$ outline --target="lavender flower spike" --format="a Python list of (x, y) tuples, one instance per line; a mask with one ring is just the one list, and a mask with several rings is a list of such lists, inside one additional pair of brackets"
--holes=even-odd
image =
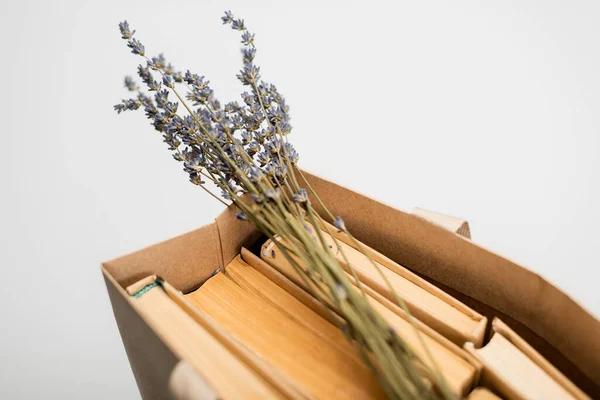
[(233, 16), (231, 11), (225, 11), (224, 15), (221, 19), (223, 23), (223, 24), (227, 24), (233, 22)]
[[(255, 63), (256, 53), (253, 33), (249, 32), (244, 22), (228, 10), (220, 20), (241, 35), (243, 65), (238, 77), (248, 90), (241, 95), (243, 102), (228, 102), (222, 107), (208, 81), (202, 76), (188, 71), (184, 74), (175, 70), (162, 54), (151, 58), (126, 21), (119, 23), (120, 33), (131, 52), (144, 58), (137, 72), (143, 83), (143, 92), (132, 78), (125, 78), (125, 86), (129, 91), (138, 93), (113, 107), (117, 113), (141, 109), (161, 136), (176, 161), (180, 162), (191, 183), (198, 186), (224, 205), (237, 208), (236, 218), (249, 221), (269, 237), (280, 236), (285, 244), (280, 250), (289, 257), (294, 254), (308, 270), (300, 270), (307, 280), (317, 282), (318, 277), (331, 289), (323, 292), (328, 303), (339, 305), (340, 315), (350, 322), (343, 326), (344, 333), (362, 345), (375, 361), (383, 361), (381, 379), (391, 398), (436, 398), (428, 385), (424, 386), (418, 371), (426, 371), (425, 376), (435, 377), (419, 359), (413, 357), (407, 345), (398, 337), (389, 333), (389, 324), (370, 305), (366, 298), (358, 295), (331, 250), (332, 246), (318, 240), (312, 227), (306, 221), (307, 217), (316, 219), (316, 223), (324, 222), (311, 205), (308, 194), (294, 179), (293, 170), (298, 162), (298, 153), (285, 137), (291, 132), (289, 108), (280, 91), (272, 84), (262, 80), (259, 66)], [(335, 228), (352, 238), (340, 216), (334, 220)], [(248, 202), (241, 197), (247, 195), (254, 201)], [(301, 223), (309, 233), (303, 232)], [(356, 320), (347, 316), (360, 316)], [(321, 246), (324, 251), (314, 251)]]
[(333, 223), (333, 225), (340, 231), (346, 231), (346, 227), (344, 222), (342, 218), (339, 216), (338, 215)]
[(119, 28), (121, 32), (122, 38), (127, 40), (132, 38), (135, 32), (135, 29), (132, 33), (130, 30), (128, 22), (126, 20), (120, 23), (119, 24)]
[(293, 201), (299, 203), (307, 203), (309, 202), (308, 198), (308, 194), (306, 190), (307, 189), (300, 189), (299, 193), (293, 195)]
[(137, 39), (133, 38), (132, 39), (128, 41), (128, 47), (132, 49), (132, 53), (135, 54), (143, 56), (145, 55), (145, 49), (143, 45)]
[(139, 87), (133, 79), (129, 76), (126, 76), (124, 80), (125, 87), (130, 91), (135, 91), (139, 90)]

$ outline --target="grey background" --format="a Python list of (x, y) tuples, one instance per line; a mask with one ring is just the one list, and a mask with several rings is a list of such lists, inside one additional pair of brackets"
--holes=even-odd
[(529, 267), (560, 287), (596, 315), (600, 315), (598, 235), (600, 96), (599, 3), (594, 1), (412, 2), (281, 2), (77, 1), (67, 2), (3, 2), (0, 18), (2, 97), (0, 232), (2, 277), (0, 347), (0, 398), (47, 398), (126, 399), (139, 397), (123, 350), (99, 270), (100, 262), (201, 226), (220, 212), (220, 205), (190, 184), (141, 113), (116, 116), (111, 107), (127, 94), (122, 87), (123, 74), (134, 74), (138, 59), (129, 53), (118, 34), (117, 23), (127, 17), (151, 56), (163, 51), (178, 68), (189, 68), (208, 77), (221, 100), (236, 99), (242, 88), (234, 76), (241, 64), (238, 35), (220, 25), (221, 11), (231, 9), (243, 18), (256, 34), (259, 64), (266, 79), (277, 84), (290, 103), (296, 143), (303, 167), (403, 210), (418, 206), (469, 219), (475, 241)]

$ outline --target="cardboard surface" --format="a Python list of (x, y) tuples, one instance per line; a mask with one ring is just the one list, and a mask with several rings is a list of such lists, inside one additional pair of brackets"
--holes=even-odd
[(142, 398), (147, 399), (171, 399), (171, 390), (169, 386), (170, 374), (179, 360), (164, 343), (160, 340), (156, 334), (136, 312), (126, 298), (127, 294), (107, 272), (103, 271), (107, 288), (115, 317), (131, 367)]
[(106, 270), (122, 287), (126, 287), (150, 275), (159, 275), (179, 290), (186, 291), (196, 288), (211, 275), (214, 270), (222, 266), (222, 258), (220, 248), (219, 236), (216, 224), (212, 223), (196, 230), (105, 263), (103, 265)]
[(227, 209), (216, 218), (216, 224), (218, 229), (222, 254), (222, 266), (229, 264), (235, 257), (239, 255), (242, 247), (250, 247), (260, 236), (260, 232), (251, 224), (245, 221), (240, 221), (232, 210)]
[[(503, 315), (506, 322), (580, 387), (596, 398), (600, 393), (600, 322), (565, 294), (533, 272), (485, 249), (458, 235), (417, 216), (405, 213), (310, 174), (306, 174), (311, 184), (335, 215), (343, 216), (347, 227), (357, 238), (394, 261), (421, 275), (486, 316)], [(244, 246), (248, 246), (259, 235), (250, 224), (236, 219), (230, 210), (225, 210), (213, 223), (199, 229), (104, 264), (105, 271), (111, 278), (107, 284), (123, 340), (143, 396), (158, 382), (143, 360), (147, 357), (140, 348), (151, 342), (160, 348), (155, 339), (143, 339), (152, 336), (151, 330), (138, 326), (143, 324), (115, 293), (117, 286), (123, 288), (149, 275), (157, 274), (176, 288), (185, 292), (195, 289), (218, 268), (229, 262)], [(172, 370), (175, 360), (166, 353), (163, 358)], [(324, 215), (317, 202), (313, 200), (313, 205)], [(522, 330), (530, 331), (530, 336), (523, 335)], [(131, 338), (137, 335), (138, 339), (134, 345)]]

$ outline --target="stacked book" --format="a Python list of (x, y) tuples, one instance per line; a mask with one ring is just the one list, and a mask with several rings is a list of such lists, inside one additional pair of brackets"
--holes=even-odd
[[(377, 379), (361, 358), (356, 346), (340, 329), (341, 317), (311, 295), (295, 268), (280, 254), (274, 242), (277, 238), (265, 242), (254, 252), (244, 248), (225, 268), (219, 269), (197, 289), (184, 294), (155, 276), (146, 277), (127, 288), (133, 307), (200, 376), (203, 383), (195, 386), (186, 380), (186, 390), (202, 391), (202, 398), (262, 398), (369, 399), (385, 398)], [(478, 399), (584, 399), (588, 397), (497, 317), (492, 321), (420, 277), (376, 251), (339, 234), (334, 238), (323, 232), (333, 253), (346, 271), (351, 282), (362, 289), (372, 305), (425, 363), (442, 373), (450, 390), (459, 398)], [(403, 304), (398, 303), (394, 292), (401, 297)]]

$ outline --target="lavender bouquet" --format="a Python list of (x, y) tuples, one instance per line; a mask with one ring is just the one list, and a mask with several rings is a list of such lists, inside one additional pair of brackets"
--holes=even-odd
[[(340, 328), (355, 343), (364, 360), (374, 371), (389, 398), (408, 399), (453, 398), (437, 368), (429, 369), (411, 350), (405, 342), (369, 304), (356, 273), (354, 277), (358, 283), (358, 290), (349, 280), (324, 239), (321, 230), (330, 234), (344, 257), (343, 249), (332, 234), (330, 227), (314, 209), (309, 198), (309, 193), (323, 208), (337, 230), (344, 232), (365, 255), (360, 242), (354, 239), (341, 217), (332, 215), (297, 168), (298, 154), (288, 140), (291, 130), (289, 110), (284, 98), (274, 85), (262, 80), (259, 67), (254, 62), (256, 54), (255, 37), (246, 27), (244, 20), (235, 18), (228, 10), (222, 18), (222, 22), (241, 33), (243, 67), (237, 77), (249, 89), (241, 95), (242, 102), (233, 101), (223, 105), (217, 100), (205, 77), (189, 72), (179, 72), (162, 56), (148, 57), (143, 44), (137, 39), (126, 21), (119, 24), (121, 34), (131, 51), (145, 60), (136, 71), (147, 89), (144, 93), (132, 78), (125, 77), (125, 87), (136, 95), (114, 106), (117, 112), (142, 109), (156, 130), (160, 132), (176, 160), (182, 163), (190, 181), (227, 206), (235, 208), (237, 217), (253, 224), (273, 241), (283, 255), (295, 268), (312, 294), (325, 305), (343, 317), (344, 321)], [(397, 303), (410, 315), (403, 301), (396, 295)]]

